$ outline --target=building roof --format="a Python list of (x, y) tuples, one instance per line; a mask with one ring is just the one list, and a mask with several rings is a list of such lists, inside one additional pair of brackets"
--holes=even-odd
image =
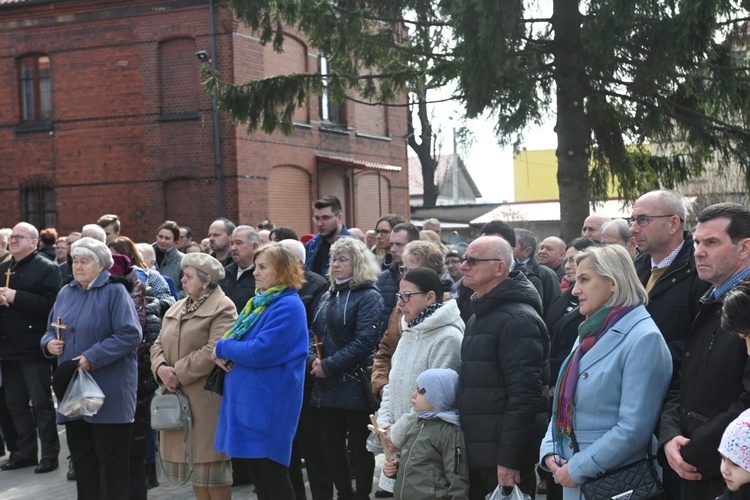
[(344, 156), (320, 153), (316, 153), (316, 158), (323, 161), (347, 167), (398, 172), (402, 170), (399, 166), (384, 164), (368, 161), (355, 159), (349, 156)]
[[(424, 187), (420, 159), (415, 156), (408, 156), (409, 178), (409, 192), (410, 196), (423, 196), (424, 192)], [(438, 163), (435, 174), (435, 182), (439, 193), (443, 193), (443, 188), (448, 183), (452, 182), (450, 171), (454, 155), (452, 154), (438, 156)], [(462, 174), (475, 198), (478, 198), (482, 196), (478, 188), (460, 156), (458, 158), (459, 170)]]

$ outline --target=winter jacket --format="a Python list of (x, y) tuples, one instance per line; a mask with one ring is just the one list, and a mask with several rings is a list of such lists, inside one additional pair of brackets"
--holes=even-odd
[[(105, 270), (91, 282), (85, 291), (76, 280), (61, 289), (47, 321), (48, 326), (60, 317), (67, 328), (61, 332), (65, 342), (63, 353), (57, 357), (58, 364), (81, 355), (85, 356), (91, 365), (90, 373), (105, 395), (104, 404), (94, 416), (84, 418), (87, 422), (99, 424), (128, 424), (133, 422), (136, 402), (137, 376), (137, 364), (136, 351), (142, 340), (142, 330), (135, 306), (124, 285), (111, 282), (109, 272)], [(41, 340), (41, 350), (46, 353), (46, 344), (57, 337), (55, 331), (50, 325)], [(66, 417), (58, 414), (57, 422), (61, 424), (67, 421)]]
[(733, 492), (727, 488), (721, 496), (715, 500), (750, 500), (750, 483), (746, 483), (740, 487), (737, 491)]
[(750, 362), (744, 340), (737, 335), (721, 328), (720, 323), (722, 300), (713, 298), (713, 287), (701, 299), (701, 307), (687, 338), (679, 379), (671, 387), (661, 414), (659, 437), (659, 457), (663, 466), (668, 466), (662, 446), (678, 434), (692, 440), (679, 451), (686, 462), (696, 467), (702, 476), (702, 482), (715, 481), (720, 489), (722, 482), (720, 471), (720, 455), (717, 450), (724, 430), (741, 413), (750, 407)]
[(541, 266), (537, 260), (532, 257), (525, 265), (534, 273), (539, 276), (542, 286), (542, 290), (541, 295), (543, 307), (543, 317), (546, 317), (548, 310), (557, 297), (559, 297), (561, 293), (560, 283), (554, 271), (545, 266)]
[(463, 339), (464, 325), (455, 300), (449, 300), (417, 326), (409, 327), (401, 318), (402, 335), (392, 359), (389, 381), (385, 388), (378, 413), (378, 426), (382, 429), (391, 428), (391, 440), (399, 449), (403, 445), (406, 433), (417, 421), (417, 415), (411, 403), (411, 396), (417, 383), (417, 376), (424, 371), (433, 368), (449, 368), (456, 371), (461, 363), (461, 343)]
[(313, 330), (324, 343), (322, 347), (324, 356), (321, 366), (326, 375), (326, 378), (316, 378), (310, 400), (314, 407), (353, 410), (370, 410), (359, 376), (360, 371), (368, 366), (377, 345), (382, 314), (383, 300), (374, 283), (367, 283), (355, 288), (344, 285), (328, 291), (321, 298), (313, 322)]
[(493, 469), (500, 465), (517, 470), (537, 462), (539, 447), (547, 425), (549, 366), (549, 337), (541, 316), (541, 300), (537, 291), (523, 273), (513, 270), (506, 279), (479, 299), (474, 295), (471, 303), (474, 314), (467, 324), (462, 345), (457, 406), (466, 440), (469, 463), (472, 468)]
[(465, 452), (464, 436), (460, 427), (439, 419), (420, 420), (409, 431), (405, 437), (406, 441), (401, 452), (393, 499), (412, 500), (464, 500), (468, 498), (469, 487), (468, 470)]
[[(176, 246), (171, 246), (165, 253), (162, 261), (158, 268), (159, 272), (164, 276), (168, 276), (172, 279), (178, 290), (182, 290), (181, 278), (182, 274), (181, 265), (180, 267), (181, 261), (185, 254), (179, 251)], [(160, 251), (155, 243), (153, 245), (155, 252)]]
[(237, 279), (238, 266), (235, 262), (225, 267), (225, 276), (219, 283), (223, 291), (232, 301), (235, 305), (238, 314), (243, 310), (247, 303), (247, 301), (255, 295), (255, 278), (253, 274), (255, 267), (254, 265), (249, 269), (243, 272), (239, 279)]
[(381, 338), (387, 326), (389, 318), (393, 310), (396, 306), (396, 294), (399, 289), (400, 277), (399, 264), (393, 263), (388, 270), (383, 271), (378, 277), (377, 286), (383, 298), (384, 303), (383, 314), (381, 320), (382, 329), (379, 333)]
[(374, 357), (371, 378), (373, 393), (376, 399), (380, 400), (384, 387), (388, 384), (392, 358), (402, 335), (402, 322), (403, 312), (396, 306), (392, 311), (389, 318), (387, 327), (378, 345), (378, 349)]
[[(629, 312), (607, 330), (580, 360), (577, 385), (574, 397), (573, 428), (580, 451), (574, 451), (571, 439), (565, 436), (562, 444), (563, 458), (568, 461), (568, 471), (572, 479), (579, 484), (645, 457), (647, 447), (652, 441), (661, 403), (667, 390), (671, 373), (671, 364), (668, 349), (656, 326), (642, 305)], [(545, 470), (544, 457), (555, 453), (551, 423), (540, 449), (540, 461)], [(581, 498), (579, 488), (563, 488), (564, 500), (577, 500)]]
[(385, 387), (381, 404), (378, 414), (378, 426), (383, 429), (390, 427), (390, 437), (396, 447), (401, 448), (405, 441), (406, 432), (417, 422), (417, 415), (411, 403), (411, 396), (415, 389), (417, 376), (429, 368), (447, 368), (458, 370), (460, 363), (460, 351), (464, 328), (456, 302), (452, 300), (445, 303), (422, 322), (414, 327), (408, 327), (402, 318), (403, 333), (393, 356), (389, 378), (389, 383)]
[(7, 307), (0, 307), (0, 359), (16, 361), (45, 361), (45, 356), (39, 349), (39, 343), (49, 324), (48, 317), (62, 285), (62, 280), (58, 266), (37, 252), (33, 252), (17, 263), (13, 259), (0, 265), (0, 275), (4, 287), (7, 279), (6, 272), (12, 266), (8, 287), (17, 291), (14, 302)]
[[(217, 287), (197, 310), (182, 316), (181, 312), (188, 298), (182, 299), (169, 309), (163, 319), (163, 328), (151, 351), (151, 363), (153, 376), (161, 383), (157, 373), (159, 367), (163, 365), (174, 367), (182, 392), (188, 397), (194, 418), (193, 433), (193, 458), (196, 463), (205, 463), (226, 460), (227, 456), (214, 449), (214, 440), (222, 397), (212, 392), (204, 390), (204, 384), (214, 365), (211, 354), (217, 341), (234, 324), (236, 313), (230, 300)], [(187, 458), (183, 446), (184, 431), (180, 430), (160, 431), (160, 451), (162, 459), (175, 463), (187, 463)]]
[[(694, 260), (694, 247), (692, 234), (685, 230), (683, 246), (675, 259), (662, 276), (654, 285), (649, 293), (649, 302), (646, 307), (664, 337), (673, 359), (673, 380), (676, 379), (683, 356), (685, 340), (700, 307), (699, 301), (711, 285), (699, 279)], [(651, 274), (651, 254), (641, 253), (635, 261), (635, 267), (641, 283), (645, 286)]]
[(573, 346), (578, 338), (578, 327), (585, 319), (577, 306), (569, 312), (565, 313), (572, 299), (572, 288), (569, 288), (553, 302), (545, 318), (545, 322), (550, 336), (550, 387), (554, 387), (557, 383), (561, 366), (570, 353)]
[[(308, 269), (313, 270), (313, 266), (318, 252), (320, 250), (321, 244), (324, 238), (321, 234), (317, 234), (305, 244), (306, 252), (306, 260), (305, 262)], [(320, 274), (322, 277), (327, 278), (330, 264), (330, 260), (327, 256), (323, 264)], [(345, 225), (342, 225), (342, 229), (339, 237), (344, 236), (352, 236), (347, 229)]]
[(291, 459), (292, 443), (296, 431), (302, 405), (306, 361), (308, 349), (308, 340), (304, 307), (296, 290), (286, 288), (259, 317), (257, 321), (240, 340), (222, 339), (216, 345), (216, 354), (219, 358), (232, 360), (234, 364), (231, 372), (227, 373), (215, 441), (215, 448), (235, 458), (268, 459), (288, 467)]

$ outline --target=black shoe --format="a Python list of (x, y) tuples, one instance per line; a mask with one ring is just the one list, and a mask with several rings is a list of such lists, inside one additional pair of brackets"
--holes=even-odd
[(76, 475), (74, 467), (72, 460), (68, 456), (69, 461), (69, 465), (68, 470), (66, 476), (67, 480), (71, 481), (75, 481), (76, 479)]
[(377, 490), (374, 495), (375, 498), (389, 498), (394, 496), (394, 494), (390, 492), (383, 490)]
[(9, 470), (14, 470), (26, 467), (33, 466), (37, 465), (38, 462), (37, 459), (26, 459), (15, 456), (11, 458), (8, 462), (1, 466), (0, 465), (0, 470), (6, 471)]
[(47, 473), (55, 470), (59, 468), (59, 463), (57, 459), (44, 458), (40, 461), (39, 465), (35, 468), (34, 473), (38, 474)]
[(155, 462), (151, 464), (145, 464), (146, 478), (147, 485), (147, 489), (152, 489), (159, 486), (159, 483), (157, 477), (156, 466)]

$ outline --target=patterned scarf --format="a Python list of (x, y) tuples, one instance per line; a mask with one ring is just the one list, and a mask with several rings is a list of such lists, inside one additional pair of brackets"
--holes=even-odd
[(413, 327), (421, 323), (430, 316), (438, 309), (444, 304), (440, 303), (436, 303), (426, 307), (422, 311), (415, 319), (408, 323), (409, 328)]
[(554, 453), (562, 457), (566, 456), (563, 447), (563, 440), (565, 436), (571, 436), (573, 429), (574, 397), (579, 377), (580, 360), (613, 325), (637, 306), (621, 307), (606, 307), (599, 310), (584, 321), (579, 327), (579, 333), (580, 343), (576, 350), (569, 355), (561, 367), (559, 380), (554, 393), (552, 422), (555, 424), (552, 429), (554, 445)]
[(198, 309), (207, 299), (210, 296), (214, 289), (210, 289), (207, 293), (203, 295), (196, 300), (194, 300), (188, 297), (183, 306), (180, 313), (181, 317), (183, 317), (190, 313), (191, 313)]
[(260, 291), (256, 290), (256, 295), (248, 300), (232, 328), (223, 335), (223, 338), (229, 338), (235, 340), (239, 340), (247, 333), (270, 304), (274, 300), (287, 288), (286, 285), (279, 285), (271, 287), (264, 291)]

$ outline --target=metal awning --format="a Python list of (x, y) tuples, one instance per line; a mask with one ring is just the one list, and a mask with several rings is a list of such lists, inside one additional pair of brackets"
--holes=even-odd
[(316, 160), (352, 168), (398, 172), (402, 171), (402, 167), (362, 160), (358, 160), (351, 157), (334, 155), (330, 154), (316, 153)]

